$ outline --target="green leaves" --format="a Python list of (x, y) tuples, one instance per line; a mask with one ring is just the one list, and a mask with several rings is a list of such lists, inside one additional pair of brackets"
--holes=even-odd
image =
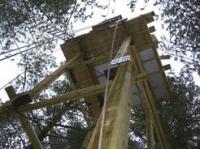
[(200, 52), (200, 42), (199, 44), (200, 38), (200, 4), (199, 0), (174, 0), (170, 1), (166, 0), (159, 0), (160, 3), (159, 3), (158, 7), (162, 8), (162, 19), (164, 20), (168, 30), (170, 34), (170, 38), (169, 41), (164, 40), (164, 44), (171, 45), (171, 48), (166, 49), (162, 45), (163, 50), (164, 50), (172, 55), (176, 56), (174, 57), (185, 59), (184, 63), (190, 65), (190, 69), (197, 71), (200, 75), (200, 60), (197, 56)]
[[(175, 81), (170, 80), (170, 98), (161, 100), (157, 100), (157, 107), (160, 112), (161, 121), (169, 143), (170, 143), (171, 148), (197, 148), (196, 144), (198, 143), (192, 139), (197, 136), (195, 134), (195, 128), (200, 126), (196, 119), (200, 119), (200, 115), (198, 113), (197, 115), (198, 105), (196, 102), (200, 102), (199, 94), (200, 92), (200, 87), (196, 86), (192, 78), (192, 74), (191, 72), (187, 72), (188, 69), (183, 70), (180, 74), (180, 77), (174, 76)], [(200, 139), (199, 136), (198, 139)]]

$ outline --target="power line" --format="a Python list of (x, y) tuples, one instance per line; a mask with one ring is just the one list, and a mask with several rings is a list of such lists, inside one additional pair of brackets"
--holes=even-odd
[[(0, 55), (5, 55), (11, 52), (17, 51), (26, 47), (31, 47), (29, 46), (34, 45), (38, 43), (44, 42), (46, 40), (42, 40), (44, 41), (35, 42), (31, 44), (25, 46), (10, 50), (6, 52), (0, 53)], [(17, 53), (13, 54), (9, 56), (3, 57), (5, 58), (0, 59), (0, 62), (9, 58), (13, 57), (17, 55), (25, 52), (38, 47), (39, 46), (34, 46), (36, 47), (32, 47), (27, 49), (23, 51), (21, 51)], [(80, 32), (80, 31), (93, 27), (91, 26), (93, 25), (89, 26), (76, 30), (75, 31), (74, 33)], [(46, 43), (50, 40), (54, 39), (54, 36), (53, 38), (45, 39), (47, 40)], [(56, 37), (63, 35), (61, 34), (57, 36)], [(44, 44), (45, 43), (38, 45), (40, 46)]]
[(18, 55), (23, 53), (32, 49), (37, 48), (42, 45), (42, 44), (37, 46), (24, 50), (25, 51), (21, 51), (17, 53), (7, 56), (1, 59), (0, 58), (0, 63), (2, 61), (10, 58)]
[[(65, 40), (66, 28), (64, 31), (54, 25), (51, 24), (53, 23), (50, 17), (42, 10), (38, 7), (38, 8), (47, 18), (48, 19), (46, 22), (46, 26), (54, 26), (52, 27), (56, 29), (54, 30), (58, 30), (62, 33), (58, 35), (55, 35), (60, 32), (56, 32), (55, 34), (51, 34), (51, 33), (47, 31), (47, 33), (51, 35), (60, 39), (61, 38), (63, 40)], [(16, 45), (19, 48), (14, 49), (4, 52), (0, 53), (0, 55), (4, 55), (15, 51), (26, 47), (30, 47), (32, 45), (36, 43), (36, 42), (35, 40), (33, 44), (32, 42), (32, 44), (21, 47), (20, 47)], [(36, 21), (35, 18), (36, 17), (31, 17), (34, 18), (35, 22), (38, 22), (39, 20), (39, 23), (34, 26), (37, 27), (39, 25), (44, 24), (44, 22), (41, 17), (38, 18), (40, 19)], [(69, 24), (69, 22), (76, 8), (76, 4), (75, 4), (70, 16), (69, 17), (68, 21), (67, 19), (67, 24)], [(10, 56), (6, 56), (5, 58), (0, 59), (0, 61), (14, 56), (17, 54), (14, 54)], [(33, 39), (34, 39), (33, 35), (31, 31), (31, 30), (26, 23), (25, 21), (25, 23), (29, 30)], [(52, 23), (50, 24), (47, 22), (49, 20)], [(71, 35), (69, 36), (73, 37), (73, 34), (72, 36), (69, 32), (68, 35)], [(64, 34), (64, 39), (60, 36), (63, 36)], [(64, 25), (62, 24), (64, 23), (60, 22), (62, 25)], [(66, 25), (65, 23), (64, 26), (66, 26)], [(24, 52), (27, 50), (22, 51)], [(14, 37), (13, 38), (14, 40)]]
[(28, 45), (27, 45), (13, 49), (12, 49), (8, 51), (4, 51), (0, 53), (0, 55), (8, 54), (8, 53), (22, 49), (26, 47), (30, 47), (32, 45), (37, 43), (33, 43)]
[(23, 72), (19, 74), (10, 81), (5, 84), (1, 87), (0, 86), (0, 91), (10, 84), (16, 79), (24, 73), (25, 72)]
[[(16, 50), (18, 50), (22, 48), (28, 47), (31, 45), (20, 47), (17, 45), (16, 45), (18, 48), (12, 50), (8, 50), (10, 51), (0, 53), (0, 55), (2, 55), (7, 54)], [(34, 38), (31, 30), (26, 23), (25, 21), (25, 23), (29, 30), (31, 35), (34, 40), (34, 43), (32, 44), (36, 43), (35, 39)], [(55, 26), (53, 26), (55, 29), (56, 30), (61, 30), (59, 31), (63, 33), (66, 32), (60, 29)], [(41, 24), (44, 24), (44, 22), (39, 16), (40, 21), (39, 19), (39, 25)], [(39, 11), (42, 11), (44, 15), (48, 18), (48, 21), (49, 19), (52, 23), (52, 20), (49, 18), (48, 17), (48, 15), (44, 14), (46, 13), (41, 10)], [(57, 38), (60, 38), (60, 35), (55, 35)], [(47, 22), (46, 25), (47, 26), (50, 24)], [(38, 26), (38, 24), (36, 24), (35, 27)], [(12, 38), (15, 39), (12, 35), (11, 33)], [(51, 24), (49, 25), (51, 26), (53, 25)], [(54, 36), (54, 35), (53, 33), (52, 36)], [(14, 41), (15, 43), (17, 42), (15, 41)], [(16, 2), (18, 3), (17, 0)]]

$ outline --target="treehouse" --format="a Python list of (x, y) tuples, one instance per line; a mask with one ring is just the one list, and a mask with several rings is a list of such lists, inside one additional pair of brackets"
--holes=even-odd
[[(78, 54), (79, 56), (75, 63), (81, 63), (68, 71), (70, 79), (76, 88), (80, 89), (99, 84), (106, 84), (107, 79), (113, 81), (116, 77), (119, 66), (123, 63), (127, 63), (131, 61), (134, 73), (132, 77), (136, 80), (131, 85), (132, 96), (130, 102), (130, 104), (135, 106), (143, 104), (144, 100), (140, 92), (147, 92), (151, 94), (152, 100), (167, 97), (169, 93), (166, 84), (166, 79), (164, 71), (170, 68), (170, 65), (162, 66), (160, 59), (168, 59), (170, 56), (159, 56), (156, 49), (157, 47), (157, 42), (156, 37), (152, 34), (155, 30), (154, 26), (148, 27), (148, 24), (153, 21), (154, 12), (151, 12), (130, 20), (124, 19), (120, 16), (115, 17), (100, 23), (92, 27), (92, 31), (77, 37), (71, 39), (65, 42), (61, 47), (64, 54), (67, 60), (71, 59)], [(86, 97), (86, 101), (91, 113), (94, 118), (94, 121), (97, 121), (101, 111), (104, 100), (103, 97), (103, 93)], [(145, 79), (146, 85), (143, 87), (138, 87), (142, 85), (138, 83), (144, 81)], [(152, 110), (156, 112), (155, 106), (153, 104)], [(109, 77), (108, 74), (109, 68), (110, 70)], [(115, 90), (116, 93), (121, 91)], [(112, 59), (109, 59), (111, 54)], [(93, 143), (92, 148), (95, 148)], [(90, 63), (84, 63), (88, 61)], [(119, 84), (124, 82), (118, 82)]]
[[(167, 141), (159, 119), (158, 113), (156, 109), (155, 100), (169, 96), (166, 80), (165, 71), (171, 67), (168, 65), (162, 67), (161, 60), (170, 58), (166, 55), (159, 56), (156, 49), (158, 42), (152, 33), (156, 30), (153, 26), (149, 27), (149, 23), (153, 22), (154, 13), (151, 12), (130, 20), (124, 19), (120, 16), (115, 17), (93, 26), (91, 32), (70, 39), (60, 46), (66, 58), (67, 62), (39, 83), (31, 90), (24, 93), (16, 94), (12, 86), (6, 88), (7, 93), (10, 97), (10, 101), (4, 104), (0, 109), (0, 120), (2, 121), (13, 115), (17, 117), (28, 136), (33, 147), (38, 149), (43, 148), (37, 135), (28, 119), (26, 119), (26, 113), (38, 109), (58, 104), (69, 101), (79, 100), (83, 100), (87, 105), (91, 119), (85, 119), (92, 129), (87, 133), (82, 146), (88, 149), (126, 149), (128, 142), (128, 131), (130, 124), (130, 115), (131, 109), (137, 106), (142, 106), (146, 115), (147, 148), (157, 148), (168, 149)], [(36, 102), (32, 102), (35, 97), (45, 88), (58, 78), (62, 73), (67, 73), (68, 79), (73, 87), (72, 91), (63, 95), (49, 99), (42, 99)], [(154, 138), (155, 134), (157, 139)]]

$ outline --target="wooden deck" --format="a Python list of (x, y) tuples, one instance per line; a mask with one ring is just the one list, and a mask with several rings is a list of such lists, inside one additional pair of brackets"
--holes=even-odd
[[(88, 33), (69, 40), (64, 43), (61, 47), (66, 59), (70, 59), (79, 53), (81, 55), (79, 59), (75, 62), (80, 63), (90, 59), (102, 56), (108, 55), (111, 48), (111, 44), (113, 39), (114, 30), (115, 26), (113, 25), (117, 22), (109, 22), (111, 23), (96, 25), (94, 26), (92, 31)], [(131, 36), (132, 40), (132, 44), (136, 45), (137, 50), (141, 51), (148, 48), (153, 48), (154, 50), (157, 46), (157, 43), (150, 33), (155, 31), (154, 27), (147, 27), (147, 24), (153, 21), (154, 12), (149, 13), (130, 20), (123, 19), (119, 22), (116, 34), (116, 38), (114, 46), (114, 51), (118, 50), (123, 41), (127, 36)], [(95, 66), (99, 66), (99, 65), (107, 63), (109, 59), (104, 59), (100, 61), (97, 61), (91, 64), (82, 65), (78, 65), (74, 68), (69, 71), (72, 80), (76, 87), (77, 88), (83, 88), (98, 84), (100, 83), (96, 74)], [(91, 96), (87, 98), (87, 103), (90, 109), (93, 116), (98, 117), (100, 112), (103, 99), (98, 96)]]

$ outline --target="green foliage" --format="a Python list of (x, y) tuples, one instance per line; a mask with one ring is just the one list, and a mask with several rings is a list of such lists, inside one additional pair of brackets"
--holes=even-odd
[(54, 58), (52, 49), (53, 45), (51, 44), (47, 44), (49, 45), (44, 45), (41, 47), (34, 50), (29, 51), (22, 55), (21, 61), (19, 61), (18, 66), (24, 69), (24, 74), (17, 78), (17, 79), (14, 83), (15, 88), (20, 92), (26, 91), (31, 89), (40, 81), (48, 75), (50, 74), (50, 69), (54, 68), (56, 65), (55, 56)]
[[(56, 66), (55, 58), (53, 55), (53, 50), (60, 39), (65, 40), (65, 39), (73, 37), (73, 35), (67, 31), (72, 27), (72, 22), (79, 21), (84, 21), (90, 17), (91, 17), (93, 13), (93, 9), (98, 8), (102, 9), (106, 8), (100, 5), (96, 1), (90, 0), (84, 0), (80, 1), (74, 0), (42, 0), (38, 1), (32, 0), (0, 0), (0, 7), (4, 10), (0, 14), (0, 43), (1, 48), (0, 51), (0, 56), (6, 59), (10, 56), (20, 53), (20, 59), (18, 56), (19, 61), (18, 66), (24, 70), (24, 74), (18, 77), (14, 84), (18, 91), (22, 92), (30, 89), (42, 79), (49, 74), (50, 69)], [(24, 48), (20, 49), (17, 48), (25, 46), (23, 45), (28, 45)], [(22, 51), (26, 51), (27, 52), (19, 53)]]
[[(60, 132), (57, 131), (57, 133), (53, 132), (50, 133), (51, 143), (50, 141), (51, 147), (53, 149), (81, 149), (82, 143), (86, 135), (88, 130), (85, 128), (83, 126), (80, 122), (81, 121), (75, 121), (71, 122), (70, 126), (64, 126), (60, 125)], [(53, 135), (51, 134), (55, 134)], [(63, 131), (65, 132), (62, 132)], [(56, 134), (56, 137), (55, 135)]]
[(129, 0), (128, 6), (129, 6), (132, 11), (136, 10), (135, 9), (135, 5), (137, 1), (138, 0)]
[(0, 144), (0, 148), (6, 148), (4, 149), (10, 148), (14, 148), (18, 147), (19, 148), (23, 148), (27, 142), (27, 136), (26, 138), (25, 134), (21, 128), (21, 126), (20, 126), (18, 121), (15, 119), (11, 118), (7, 120), (7, 122), (0, 123), (0, 137), (1, 135)]
[(159, 111), (161, 119), (162, 124), (165, 132), (167, 136), (167, 139), (171, 147), (176, 149), (180, 148), (184, 149), (189, 148), (198, 148), (197, 146), (200, 139), (199, 137), (200, 135), (200, 130), (199, 132), (200, 124), (199, 122), (200, 116), (198, 113), (200, 112), (199, 103), (200, 105), (200, 99), (199, 95), (200, 91), (200, 87), (195, 85), (194, 81), (192, 80), (192, 76), (191, 72), (185, 72), (185, 70), (184, 70), (180, 73), (180, 77), (174, 76), (175, 81), (171, 80), (170, 85), (171, 96), (169, 99), (157, 100), (157, 107)]
[[(1, 12), (0, 15), (0, 30), (1, 28), (0, 37), (2, 38), (6, 38), (5, 44), (9, 45), (9, 44), (12, 40), (8, 38), (12, 38), (18, 39), (20, 35), (28, 36), (27, 35), (27, 30), (30, 30), (31, 28), (28, 23), (35, 22), (36, 28), (39, 20), (41, 19), (43, 24), (44, 23), (49, 21), (58, 25), (60, 25), (60, 27), (67, 27), (69, 22), (72, 17), (73, 16), (77, 20), (79, 19), (85, 21), (88, 17), (92, 17), (91, 16), (90, 14), (86, 14), (86, 9), (90, 9), (92, 15), (92, 11), (95, 6), (98, 7), (102, 7), (95, 2), (97, 1), (89, 0), (83, 1), (79, 2), (75, 0), (42, 0), (38, 1), (32, 0), (1, 0), (0, 3)], [(64, 26), (62, 25), (65, 24)]]
[(200, 74), (200, 60), (200, 42), (199, 44), (200, 38), (200, 14), (199, 16), (200, 8), (200, 1), (198, 0), (158, 0), (159, 4), (158, 7), (160, 7), (162, 11), (162, 18), (165, 22), (165, 25), (170, 34), (169, 42), (167, 37), (163, 39), (163, 44), (162, 46), (165, 51), (173, 55), (178, 59), (187, 64), (190, 64), (190, 69), (192, 69), (196, 71)]

